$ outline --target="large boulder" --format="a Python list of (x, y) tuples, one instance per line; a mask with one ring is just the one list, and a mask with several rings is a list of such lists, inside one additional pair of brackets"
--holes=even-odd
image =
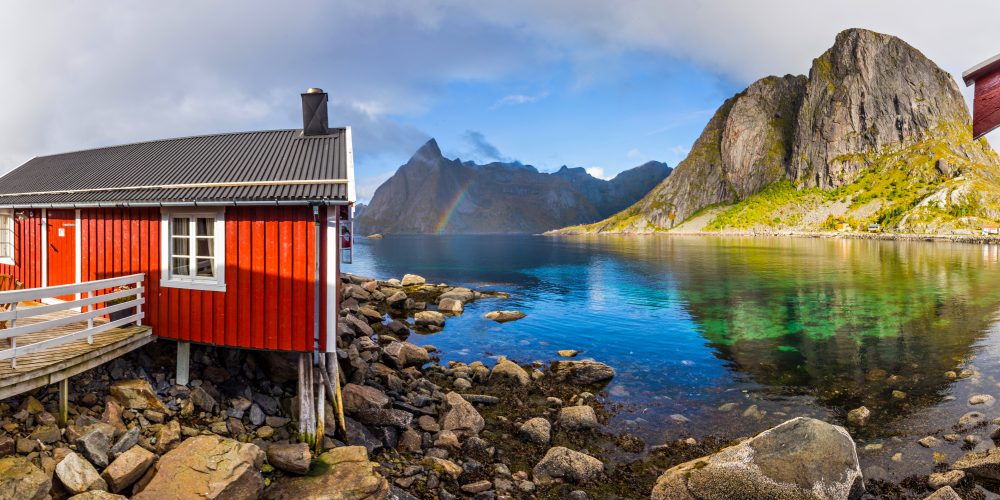
[(156, 457), (153, 453), (139, 446), (134, 446), (118, 456), (103, 472), (101, 476), (107, 484), (110, 490), (117, 493), (123, 491), (141, 478), (155, 461)]
[(383, 358), (387, 364), (399, 369), (405, 368), (411, 366), (420, 366), (430, 361), (430, 356), (424, 348), (408, 342), (392, 342), (383, 349)]
[(114, 382), (110, 388), (110, 394), (126, 408), (144, 410), (148, 409), (165, 413), (169, 413), (169, 409), (160, 401), (148, 382), (142, 379), (130, 379)]
[(863, 490), (862, 475), (854, 442), (844, 428), (811, 418), (800, 417), (785, 422), (739, 444), (724, 449), (714, 454), (675, 466), (660, 476), (652, 492), (652, 499), (730, 499), (736, 491), (743, 499), (846, 499), (859, 497)]
[(515, 363), (505, 358), (501, 357), (490, 373), (489, 380), (490, 384), (509, 384), (523, 387), (530, 385), (531, 379), (529, 374), (521, 367)]
[(586, 405), (578, 405), (580, 406), (565, 407), (560, 409), (557, 419), (557, 423), (562, 427), (568, 429), (580, 430), (587, 429), (594, 429), (600, 426), (593, 408)]
[(56, 475), (69, 492), (76, 494), (82, 493), (91, 490), (107, 490), (107, 485), (100, 475), (91, 463), (76, 453), (71, 452), (56, 465), (55, 470)]
[(389, 496), (389, 483), (377, 470), (378, 464), (368, 460), (367, 450), (361, 446), (345, 446), (332, 449), (318, 457), (321, 466), (317, 468), (319, 472), (306, 476), (280, 478), (263, 493), (266, 499), (282, 500), (320, 499), (339, 500), (385, 499)]
[(485, 421), (473, 405), (456, 392), (449, 392), (445, 398), (448, 410), (441, 419), (440, 426), (442, 430), (448, 430), (468, 436), (477, 435), (485, 426)]
[(612, 379), (615, 375), (614, 369), (603, 363), (588, 360), (586, 361), (556, 361), (551, 364), (549, 372), (553, 379), (559, 382), (563, 382), (580, 385), (589, 385), (606, 381)]
[(536, 417), (530, 419), (519, 427), (519, 432), (527, 441), (544, 445), (549, 443), (551, 435), (551, 425), (548, 420), (542, 417)]
[(4, 499), (19, 500), (40, 500), (49, 498), (49, 492), (52, 488), (51, 477), (33, 464), (26, 457), (7, 457), (0, 459), (0, 490)]
[(533, 476), (536, 483), (544, 486), (560, 480), (571, 482), (583, 482), (596, 478), (603, 470), (603, 463), (599, 460), (586, 454), (563, 447), (558, 446), (549, 449), (545, 456), (539, 461), (533, 469)]
[(462, 301), (453, 298), (447, 297), (445, 298), (441, 298), (438, 303), (438, 311), (446, 312), (456, 314), (462, 313), (464, 310), (464, 305)]
[(260, 470), (265, 458), (263, 451), (255, 445), (213, 435), (203, 435), (187, 439), (176, 448), (162, 456), (155, 466), (155, 476), (133, 499), (164, 499), (199, 498), (216, 499), (259, 498), (264, 488), (264, 482)]
[(467, 303), (473, 301), (475, 298), (475, 294), (471, 289), (463, 287), (455, 287), (438, 296), (439, 305), (440, 307), (440, 302), (446, 299), (456, 300), (462, 303)]

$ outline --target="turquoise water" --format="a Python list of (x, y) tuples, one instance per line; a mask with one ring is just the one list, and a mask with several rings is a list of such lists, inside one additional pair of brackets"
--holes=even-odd
[[(862, 460), (898, 469), (887, 457), (899, 450), (920, 461), (933, 452), (912, 447), (909, 438), (946, 427), (973, 408), (993, 416), (993, 408), (969, 407), (969, 394), (984, 392), (999, 396), (996, 314), (1000, 307), (1000, 255), (996, 247), (962, 244), (790, 238), (753, 239), (698, 237), (391, 236), (358, 242), (350, 272), (381, 278), (398, 277), (416, 272), (431, 281), (510, 292), (512, 298), (484, 300), (468, 305), (464, 314), (449, 320), (443, 333), (410, 336), (416, 344), (432, 344), (442, 350), (443, 360), (474, 361), (505, 355), (523, 363), (558, 360), (557, 349), (579, 349), (582, 356), (610, 364), (619, 373), (606, 390), (608, 399), (623, 406), (610, 428), (635, 432), (652, 445), (682, 436), (747, 436), (793, 416), (808, 415), (842, 423), (847, 411), (863, 404), (873, 411), (872, 425), (852, 432), (862, 442), (885, 443), (883, 450)], [(499, 325), (482, 317), (493, 309), (517, 309), (528, 314), (523, 320)], [(944, 372), (969, 368), (977, 374), (969, 379), (951, 380)], [(893, 390), (906, 393), (903, 399), (892, 397)]]

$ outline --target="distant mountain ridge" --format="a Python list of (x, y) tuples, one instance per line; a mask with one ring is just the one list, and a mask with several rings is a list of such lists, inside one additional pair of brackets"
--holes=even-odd
[(542, 173), (529, 164), (496, 162), (483, 165), (444, 158), (436, 141), (431, 139), (417, 150), (407, 163), (377, 189), (369, 204), (357, 218), (357, 231), (364, 234), (432, 234), (538, 233), (568, 225), (595, 222), (632, 204), (669, 175), (672, 169), (663, 163), (652, 161), (621, 173), (611, 180), (596, 179), (581, 168), (563, 167), (552, 173)]
[(720, 106), (675, 172), (633, 206), (599, 223), (567, 228), (561, 232), (611, 232), (634, 233), (667, 231), (856, 230), (877, 223), (881, 228), (909, 232), (944, 232), (974, 229), (1000, 218), (1000, 161), (985, 140), (972, 140), (969, 114), (954, 78), (909, 44), (893, 36), (860, 29), (849, 29), (838, 34), (832, 47), (814, 60), (808, 76), (769, 76), (756, 81)]

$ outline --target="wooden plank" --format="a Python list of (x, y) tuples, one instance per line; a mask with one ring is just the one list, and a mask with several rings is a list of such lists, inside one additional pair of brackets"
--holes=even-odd
[[(310, 250), (308, 246), (309, 240), (306, 233), (312, 232), (311, 213), (307, 213), (310, 217), (297, 221), (294, 226), (293, 267), (292, 302), (296, 308), (304, 307), (308, 297), (309, 279), (311, 272), (308, 268), (307, 255)], [(307, 315), (299, 314), (292, 314), (292, 327), (289, 332), (288, 349), (300, 349), (302, 336), (312, 336), (311, 320)]]
[(294, 313), (292, 295), (294, 259), (293, 248), (293, 226), (299, 222), (288, 219), (294, 209), (285, 209), (286, 215), (280, 218), (278, 244), (279, 248), (278, 291), (278, 312), (279, 316), (276, 348), (284, 350), (291, 350), (291, 337), (297, 333), (293, 331), (292, 320)]
[[(110, 345), (135, 336), (152, 336), (152, 330), (148, 327), (128, 327), (115, 329), (95, 336), (95, 343), (78, 342), (75, 346), (64, 346), (55, 356), (43, 357), (37, 354), (24, 357), (25, 367), (13, 369), (6, 363), (0, 364), (0, 387), (18, 383), (37, 377), (42, 374), (62, 370), (78, 362), (74, 359), (77, 355), (92, 353), (99, 355), (111, 349)], [(29, 369), (28, 364), (35, 366)], [(37, 371), (44, 368), (44, 372)]]
[(99, 296), (87, 297), (75, 300), (52, 304), (47, 304), (39, 306), (23, 307), (8, 311), (0, 312), (0, 321), (6, 321), (12, 319), (22, 319), (51, 313), (61, 311), (67, 311), (72, 309), (91, 305), (104, 300), (111, 300), (133, 295), (144, 291), (144, 287), (136, 285), (137, 287)]
[[(264, 348), (265, 310), (265, 279), (264, 275), (265, 261), (265, 223), (262, 218), (263, 210), (259, 207), (253, 207), (252, 234), (251, 266), (252, 264), (251, 283), (252, 296), (250, 296), (253, 318), (251, 324), (252, 338), (249, 347), (258, 348)], [(246, 296), (242, 296), (241, 300), (246, 300)]]
[[(68, 343), (74, 340), (84, 339), (115, 327), (120, 326), (143, 319), (141, 312), (127, 317), (89, 328), (85, 328), (72, 333), (30, 344), (0, 351), (0, 360), (14, 358), (36, 352), (59, 345)], [(131, 303), (124, 303), (111, 307), (127, 306)], [(141, 298), (139, 302), (141, 305)]]
[(228, 210), (226, 216), (226, 236), (227, 240), (225, 261), (226, 271), (227, 292), (224, 296), (225, 304), (225, 314), (223, 331), (225, 332), (225, 344), (232, 346), (238, 345), (237, 340), (238, 327), (237, 322), (237, 298), (239, 294), (239, 240), (239, 212), (235, 210)]
[(5, 399), (58, 381), (81, 373), (119, 357), (156, 340), (147, 329), (146, 334), (141, 336), (135, 335), (111, 345), (99, 351), (92, 351), (89, 355), (72, 359), (73, 363), (66, 363), (59, 369), (46, 368), (42, 374), (0, 388), (0, 399)]
[(71, 284), (46, 287), (27, 288), (19, 290), (4, 291), (0, 292), (0, 303), (26, 302), (66, 295), (93, 290), (113, 288), (113, 287), (141, 282), (143, 278), (142, 274), (127, 275), (76, 284)]
[(265, 281), (265, 332), (262, 347), (266, 349), (278, 349), (278, 324), (280, 292), (278, 279), (279, 273), (279, 224), (275, 215), (275, 208), (266, 208), (261, 210), (265, 223), (265, 234), (264, 245), (265, 251), (264, 268), (257, 271), (264, 271)]

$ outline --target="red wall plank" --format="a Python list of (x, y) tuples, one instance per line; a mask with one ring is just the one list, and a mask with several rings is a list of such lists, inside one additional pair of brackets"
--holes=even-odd
[(975, 91), (973, 105), (973, 136), (978, 138), (1000, 125), (1000, 71), (983, 76), (975, 81)]

